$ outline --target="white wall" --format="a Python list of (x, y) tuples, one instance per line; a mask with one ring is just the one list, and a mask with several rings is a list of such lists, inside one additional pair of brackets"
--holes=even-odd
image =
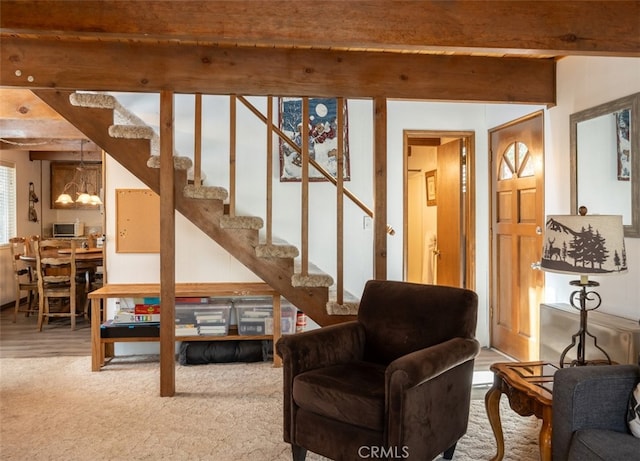
[[(30, 161), (28, 151), (20, 150), (0, 150), (0, 160), (15, 164), (16, 168), (17, 216), (17, 236), (41, 235), (41, 224), (43, 205), (43, 200), (41, 188), (41, 161)], [(13, 302), (15, 298), (13, 269), (9, 245), (0, 245), (0, 305)], [(28, 218), (29, 182), (34, 182), (34, 189), (40, 200), (35, 207), (38, 214), (39, 222), (31, 222)], [(21, 295), (26, 296), (25, 291)]]
[[(557, 68), (557, 85), (558, 104), (547, 111), (545, 132), (546, 214), (570, 213), (569, 120), (570, 114), (622, 97), (630, 95), (640, 91), (640, 58), (567, 57), (559, 61)], [(640, 238), (625, 238), (629, 271), (623, 275), (607, 277), (589, 277), (602, 283), (597, 290), (601, 296), (603, 301), (600, 311), (636, 320), (640, 319)], [(572, 289), (567, 283), (575, 277), (548, 273), (546, 277), (546, 287), (545, 298), (547, 302), (567, 302)]]

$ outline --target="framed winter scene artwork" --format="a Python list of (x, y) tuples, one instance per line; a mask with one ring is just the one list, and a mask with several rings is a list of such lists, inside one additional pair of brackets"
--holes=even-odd
[[(344, 126), (342, 131), (344, 151), (344, 180), (350, 180), (350, 161), (348, 143), (347, 105), (345, 100), (344, 107), (338, 108), (337, 99), (333, 98), (309, 98), (309, 120), (307, 121), (309, 129), (309, 181), (323, 181), (327, 180), (317, 168), (313, 166), (313, 161), (335, 179), (337, 175), (337, 160), (336, 156), (338, 143), (337, 111), (342, 109), (344, 116)], [(302, 159), (300, 154), (302, 127), (302, 98), (296, 97), (284, 97), (279, 99), (279, 128), (293, 142), (289, 144), (286, 140), (280, 139), (279, 151), (280, 159), (280, 182), (301, 181), (301, 175)], [(298, 146), (297, 150), (292, 145)]]

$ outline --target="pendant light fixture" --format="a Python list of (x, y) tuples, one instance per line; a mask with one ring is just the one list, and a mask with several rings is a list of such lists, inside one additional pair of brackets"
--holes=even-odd
[[(68, 192), (74, 186), (78, 195), (75, 201), (77, 203), (96, 206), (103, 204), (100, 198), (97, 194), (96, 185), (92, 184), (87, 181), (85, 165), (84, 166), (83, 150), (84, 138), (80, 142), (80, 163), (76, 170), (73, 180), (65, 185), (62, 192), (56, 200), (56, 203), (65, 204), (70, 204), (74, 202), (74, 200)], [(93, 194), (90, 194), (88, 190), (88, 186), (93, 186)]]

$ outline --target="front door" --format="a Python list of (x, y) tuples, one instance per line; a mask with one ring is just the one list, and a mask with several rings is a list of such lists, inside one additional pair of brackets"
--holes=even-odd
[(541, 271), (532, 269), (531, 264), (541, 260), (542, 244), (542, 229), (544, 224), (543, 177), (543, 115), (539, 112), (494, 129), (490, 130), (492, 219), (491, 281), (490, 307), (491, 323), (491, 346), (519, 360), (533, 360), (538, 358), (538, 317), (544, 279)]

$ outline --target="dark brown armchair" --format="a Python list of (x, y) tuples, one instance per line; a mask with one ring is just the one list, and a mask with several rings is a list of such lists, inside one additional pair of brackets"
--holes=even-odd
[(474, 360), (479, 351), (479, 344), (474, 338), (477, 320), (477, 294), (465, 289), (391, 281), (368, 281), (363, 292), (357, 320), (281, 338), (277, 344), (277, 352), (283, 359), (284, 387), (284, 440), (292, 445), (293, 460), (304, 460), (308, 450), (335, 460), (388, 459), (430, 460), (444, 452), (446, 459), (451, 459), (456, 443), (467, 431)]

